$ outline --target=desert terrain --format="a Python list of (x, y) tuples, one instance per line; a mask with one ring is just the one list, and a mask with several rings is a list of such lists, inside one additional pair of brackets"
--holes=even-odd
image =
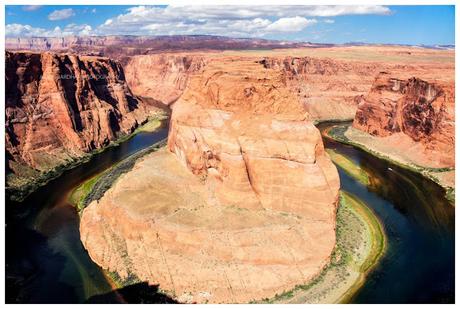
[[(373, 145), (396, 161), (409, 161), (424, 167), (445, 168), (454, 173), (454, 51), (396, 46), (353, 46), (315, 47), (295, 46), (288, 49), (238, 51), (230, 50), (164, 51), (112, 59), (100, 56), (78, 56), (69, 51), (28, 52), (12, 51), (7, 53), (7, 125), (6, 148), (11, 181), (9, 185), (18, 189), (28, 181), (99, 149), (133, 132), (136, 128), (164, 110), (170, 115), (167, 146), (138, 160), (132, 169), (119, 177), (102, 197), (91, 202), (81, 213), (80, 232), (83, 245), (94, 262), (123, 279), (134, 277), (158, 286), (167, 294), (182, 302), (241, 303), (262, 300), (309, 283), (330, 265), (337, 239), (336, 221), (340, 184), (338, 172), (326, 151), (316, 123), (330, 120), (353, 121), (353, 128), (363, 145)], [(70, 82), (61, 77), (66, 71), (78, 77)], [(328, 299), (340, 300), (336, 290)], [(109, 77), (99, 81), (96, 77), (102, 73)], [(357, 135), (346, 134), (349, 139), (358, 140)], [(350, 286), (345, 286), (339, 294), (346, 294)], [(372, 228), (363, 225), (362, 230), (369, 232)], [(15, 47), (22, 49), (28, 47), (21, 43)], [(295, 296), (300, 301), (307, 296)], [(360, 251), (369, 252), (368, 246)]]

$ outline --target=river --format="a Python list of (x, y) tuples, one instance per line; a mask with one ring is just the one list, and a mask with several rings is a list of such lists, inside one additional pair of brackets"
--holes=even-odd
[[(358, 303), (454, 303), (454, 276), (455, 272), (454, 245), (454, 207), (449, 204), (439, 186), (417, 174), (400, 168), (352, 147), (324, 138), (325, 146), (349, 157), (370, 175), (371, 183), (366, 187), (350, 177), (339, 168), (342, 189), (354, 194), (372, 208), (384, 225), (388, 240), (388, 250), (377, 267), (370, 273), (363, 287), (351, 301)], [(102, 294), (105, 302), (122, 302), (127, 300), (112, 291), (113, 287), (100, 268), (92, 262), (79, 239), (79, 218), (77, 212), (67, 201), (68, 194), (82, 182), (132, 154), (157, 142), (167, 136), (167, 126), (156, 132), (141, 132), (119, 146), (96, 155), (88, 162), (65, 173), (38, 190), (21, 203), (6, 201), (6, 272), (7, 278), (6, 303), (79, 303), (90, 302)], [(318, 125), (323, 130), (332, 123)], [(129, 302), (136, 302), (136, 298), (131, 297)]]

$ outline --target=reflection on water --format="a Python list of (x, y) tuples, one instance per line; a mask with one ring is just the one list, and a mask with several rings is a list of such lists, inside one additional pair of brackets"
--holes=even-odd
[(6, 267), (7, 281), (6, 302), (13, 303), (81, 303), (96, 295), (106, 295), (103, 299), (107, 302), (120, 302), (120, 295), (112, 291), (112, 287), (99, 267), (92, 262), (81, 243), (79, 235), (79, 217), (75, 210), (67, 201), (67, 196), (73, 188), (85, 180), (111, 166), (122, 159), (167, 137), (168, 128), (164, 125), (161, 130), (152, 133), (142, 132), (115, 148), (111, 148), (104, 152), (94, 156), (91, 161), (67, 172), (32, 194), (22, 203), (6, 201)]
[[(415, 173), (386, 162), (353, 147), (341, 144), (325, 138), (325, 147), (334, 149), (350, 158), (370, 175), (370, 185), (366, 187), (350, 177), (339, 168), (341, 183), (344, 190), (355, 194), (374, 210), (384, 225), (388, 240), (388, 250), (378, 266), (369, 276), (362, 290), (354, 297), (353, 302), (360, 303), (454, 303), (454, 294), (455, 252), (454, 248), (455, 226), (455, 208), (445, 199), (443, 189), (433, 182)], [(319, 129), (324, 129), (332, 124), (321, 124)]]

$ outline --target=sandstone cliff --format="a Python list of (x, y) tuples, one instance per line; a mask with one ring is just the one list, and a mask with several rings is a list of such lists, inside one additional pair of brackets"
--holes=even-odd
[(147, 119), (150, 109), (133, 95), (126, 84), (123, 70), (119, 63), (106, 58), (96, 57), (81, 57), (73, 55), (45, 53), (12, 53), (6, 52), (6, 147), (8, 168), (19, 177), (44, 172), (71, 161), (90, 151), (107, 145), (121, 135), (129, 133), (140, 123)]
[(378, 65), (370, 63), (362, 63), (339, 61), (326, 58), (321, 59), (309, 57), (266, 57), (260, 61), (265, 68), (269, 68), (281, 70), (286, 84), (290, 91), (297, 96), (299, 101), (303, 104), (313, 119), (321, 120), (330, 120), (353, 119), (355, 114), (357, 105), (361, 99), (362, 95), (366, 93), (372, 84), (374, 73), (377, 71)]
[(370, 91), (360, 103), (353, 123), (354, 127), (376, 136), (382, 137), (404, 135), (423, 146), (422, 153), (414, 153), (413, 156), (426, 156), (433, 166), (446, 167), (452, 167), (455, 163), (454, 149), (455, 145), (455, 129), (454, 120), (455, 114), (454, 83), (447, 81), (427, 81), (414, 77), (406, 79), (388, 73), (382, 72), (376, 79)]
[(154, 100), (159, 101), (163, 104), (168, 105), (178, 99), (186, 87), (189, 75), (202, 69), (205, 64), (204, 57), (199, 55), (167, 54), (135, 56), (129, 59), (124, 67), (127, 81), (130, 88), (135, 95), (150, 98)]
[[(296, 96), (295, 100), (305, 107), (304, 112), (308, 112), (312, 119), (319, 120), (344, 119), (353, 119), (357, 105), (363, 96), (370, 88), (379, 66), (375, 64), (354, 63), (308, 57), (295, 57), (281, 56), (259, 57), (255, 56), (250, 58), (234, 57), (233, 61), (237, 62), (244, 59), (250, 59), (261, 64), (257, 69), (274, 70), (279, 72), (281, 78), (279, 87), (287, 88)], [(203, 69), (207, 62), (223, 58), (221, 54), (211, 53), (199, 53), (177, 54), (142, 55), (130, 57), (125, 66), (126, 79), (133, 93), (139, 96), (146, 96), (168, 105), (178, 99), (185, 89), (190, 75)]]
[(98, 201), (93, 201), (83, 212), (80, 228), (82, 240), (92, 259), (103, 268), (116, 272), (123, 280), (134, 275), (141, 280), (156, 284), (182, 302), (245, 302), (270, 297), (311, 280), (328, 263), (335, 244), (335, 217), (339, 186), (338, 172), (324, 150), (320, 134), (309, 119), (304, 107), (284, 84), (284, 78), (279, 70), (268, 69), (252, 58), (243, 59), (230, 57), (207, 62), (203, 71), (192, 74), (184, 94), (173, 104), (168, 143), (169, 152), (164, 150), (150, 155), (139, 161), (132, 171), (122, 176), (110, 190)]
[[(276, 70), (267, 70), (260, 64), (250, 59), (227, 59), (210, 63), (204, 72), (193, 76), (188, 89), (173, 107), (168, 144), (170, 149), (195, 173), (216, 182), (215, 192), (226, 203), (244, 204), (244, 207), (257, 207), (281, 209), (292, 209), (298, 207), (309, 213), (308, 202), (324, 202), (328, 204), (334, 203), (337, 197), (335, 193), (324, 199), (326, 191), (338, 187), (335, 171), (324, 151), (320, 135), (309, 119), (304, 107), (284, 84), (283, 76)], [(317, 175), (321, 181), (313, 182), (302, 178), (302, 175)], [(309, 191), (310, 184), (315, 188)]]

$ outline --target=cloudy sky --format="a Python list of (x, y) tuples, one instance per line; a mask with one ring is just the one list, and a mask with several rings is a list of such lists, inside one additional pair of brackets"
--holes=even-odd
[(181, 35), (204, 34), (238, 37), (253, 37), (271, 39), (338, 43), (353, 42), (415, 44), (454, 44), (454, 6), (253, 6), (83, 6), (6, 6), (6, 36), (13, 37), (21, 36), (115, 35)]

